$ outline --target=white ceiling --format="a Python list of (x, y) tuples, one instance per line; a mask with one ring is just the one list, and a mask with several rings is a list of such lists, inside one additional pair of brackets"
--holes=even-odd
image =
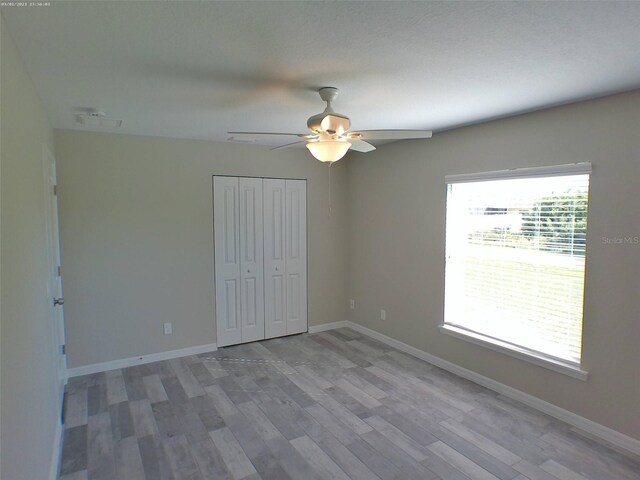
[[(354, 129), (443, 129), (640, 87), (640, 2), (239, 2), (115, 2), (52, 2), (50, 7), (1, 8), (7, 23), (55, 128), (88, 129), (75, 123), (75, 113), (94, 106), (124, 121), (120, 133), (226, 141), (229, 130), (305, 131), (307, 118), (325, 107), (314, 90), (322, 86), (339, 86), (341, 93), (333, 108), (350, 116)], [(277, 139), (256, 142), (273, 145), (287, 142)]]

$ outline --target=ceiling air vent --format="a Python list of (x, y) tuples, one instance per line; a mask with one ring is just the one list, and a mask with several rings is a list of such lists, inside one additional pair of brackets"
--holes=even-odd
[(77, 122), (83, 125), (91, 127), (96, 127), (117, 128), (122, 125), (122, 119), (118, 119), (112, 118), (107, 117), (105, 113), (101, 111), (91, 111), (87, 113), (77, 114), (76, 117)]
[(250, 144), (255, 142), (255, 138), (241, 137), (232, 136), (228, 138), (228, 141), (238, 143), (246, 143)]

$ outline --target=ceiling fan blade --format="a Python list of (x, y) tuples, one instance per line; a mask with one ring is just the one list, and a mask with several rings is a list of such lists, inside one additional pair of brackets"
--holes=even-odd
[(232, 131), (227, 133), (231, 135), (240, 135), (255, 136), (259, 135), (266, 136), (295, 136), (305, 138), (315, 138), (316, 136), (312, 134), (289, 133), (273, 132), (242, 132)]
[(350, 137), (353, 136), (362, 140), (396, 140), (407, 139), (428, 138), (432, 138), (432, 132), (425, 130), (364, 130), (360, 131), (351, 132), (346, 136)]
[(298, 141), (291, 143), (275, 147), (270, 149), (271, 151), (278, 150), (290, 147), (296, 145), (301, 144), (306, 142), (303, 139), (302, 141)]
[(366, 153), (372, 151), (376, 149), (376, 147), (369, 143), (359, 139), (347, 139), (351, 144), (350, 150), (354, 150), (354, 151)]

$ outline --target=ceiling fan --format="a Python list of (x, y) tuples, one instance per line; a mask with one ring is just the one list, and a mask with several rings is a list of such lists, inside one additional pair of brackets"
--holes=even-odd
[(303, 139), (276, 147), (272, 150), (290, 147), (298, 144), (304, 143), (314, 157), (320, 161), (332, 163), (342, 158), (349, 149), (360, 152), (367, 152), (375, 150), (375, 146), (365, 140), (393, 140), (427, 138), (432, 137), (432, 132), (425, 130), (373, 130), (349, 131), (350, 125), (350, 120), (347, 116), (335, 112), (331, 105), (339, 93), (339, 89), (332, 87), (324, 87), (319, 90), (319, 94), (322, 100), (326, 102), (326, 107), (323, 112), (312, 116), (307, 120), (307, 126), (311, 132), (302, 134), (290, 133), (258, 132), (227, 132), (233, 135), (270, 136), (279, 135), (299, 137)]

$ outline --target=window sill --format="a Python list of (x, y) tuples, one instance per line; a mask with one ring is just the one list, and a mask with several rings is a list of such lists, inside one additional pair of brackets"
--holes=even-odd
[(588, 377), (588, 372), (573, 364), (533, 353), (529, 351), (496, 339), (492, 338), (450, 325), (440, 325), (439, 328), (441, 333), (496, 351), (528, 362), (556, 372), (561, 373), (580, 380), (586, 381)]

